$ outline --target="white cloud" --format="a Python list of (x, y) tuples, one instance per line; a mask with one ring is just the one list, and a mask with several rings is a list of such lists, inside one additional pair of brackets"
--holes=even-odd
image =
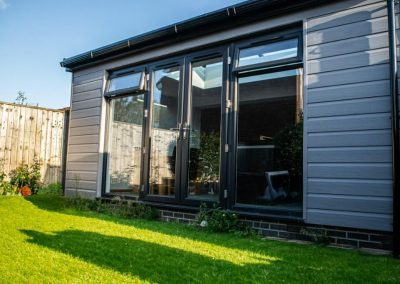
[(4, 10), (8, 8), (10, 4), (6, 1), (8, 0), (0, 0), (0, 10)]

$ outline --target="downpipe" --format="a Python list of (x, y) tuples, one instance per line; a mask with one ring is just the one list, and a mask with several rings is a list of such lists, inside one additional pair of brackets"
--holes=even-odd
[(392, 173), (393, 189), (393, 255), (396, 259), (400, 257), (400, 220), (399, 216), (400, 204), (400, 196), (398, 187), (399, 177), (399, 127), (398, 104), (398, 95), (397, 72), (398, 72), (397, 63), (396, 35), (395, 6), (398, 2), (394, 0), (387, 0), (388, 22), (389, 45), (390, 77), (390, 90), (392, 102), (391, 116), (392, 144), (392, 162), (393, 168)]

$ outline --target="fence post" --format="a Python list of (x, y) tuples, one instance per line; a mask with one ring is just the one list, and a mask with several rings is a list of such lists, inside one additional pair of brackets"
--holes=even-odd
[(63, 195), (65, 195), (66, 179), (66, 171), (67, 155), (68, 143), (69, 125), (70, 109), (66, 107), (64, 114), (64, 122), (63, 141), (62, 161), (62, 181)]

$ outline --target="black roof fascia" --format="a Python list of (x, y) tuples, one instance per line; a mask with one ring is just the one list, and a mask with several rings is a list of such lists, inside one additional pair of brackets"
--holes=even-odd
[(250, 0), (205, 14), (174, 24), (117, 42), (68, 58), (64, 58), (60, 65), (70, 71), (82, 65), (95, 62), (108, 57), (129, 52), (139, 51), (144, 48), (148, 49), (163, 46), (187, 39), (204, 35), (223, 30), (247, 23), (263, 19), (267, 16), (273, 16), (286, 13), (295, 10), (303, 9), (310, 6), (332, 1), (330, 0)]

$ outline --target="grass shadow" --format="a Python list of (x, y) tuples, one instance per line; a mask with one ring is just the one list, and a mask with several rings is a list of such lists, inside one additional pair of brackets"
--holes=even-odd
[[(48, 234), (37, 231), (22, 231), (31, 243), (77, 257), (90, 263), (155, 282), (230, 282), (304, 282), (319, 283), (346, 282), (350, 283), (377, 282), (396, 282), (400, 277), (400, 262), (386, 257), (367, 256), (353, 250), (347, 251), (311, 245), (304, 246), (274, 241), (264, 241), (238, 237), (231, 234), (221, 234), (204, 232), (181, 224), (170, 224), (163, 222), (121, 218), (87, 211), (79, 211), (64, 207), (62, 198), (44, 197), (35, 196), (26, 199), (28, 205), (25, 211), (39, 208), (43, 210), (42, 218), (60, 218), (71, 225), (64, 226), (57, 232)], [(87, 229), (83, 224), (96, 222), (95, 220), (106, 221)], [(84, 219), (64, 218), (68, 215), (82, 217)], [(98, 226), (107, 226), (103, 230)], [(44, 229), (52, 232), (56, 229)], [(141, 263), (145, 267), (136, 267)], [(61, 215), (47, 215), (57, 213)]]
[[(257, 253), (264, 252), (268, 248), (268, 255), (279, 258), (283, 253), (292, 252), (294, 262), (301, 259), (302, 251), (305, 246), (292, 243), (279, 242), (279, 246), (270, 245), (278, 241), (273, 240), (266, 240), (261, 242), (258, 238), (247, 238), (236, 236), (232, 234), (222, 233), (208, 232), (182, 224), (175, 224), (172, 226), (166, 222), (156, 221), (150, 221), (138, 219), (132, 219), (112, 216), (107, 214), (102, 214), (90, 211), (81, 211), (71, 208), (65, 207), (65, 200), (59, 196), (43, 195), (41, 196), (32, 196), (25, 199), (30, 202), (40, 209), (69, 215), (92, 218), (100, 220), (110, 221), (116, 224), (132, 226), (137, 228), (156, 232), (172, 236), (187, 238), (198, 241), (205, 242), (228, 248), (237, 249)], [(312, 250), (324, 251), (326, 258), (333, 257), (343, 254), (348, 254), (359, 255), (360, 251), (342, 251), (336, 248), (325, 247), (315, 244), (311, 244), (307, 246), (312, 256)], [(366, 255), (366, 259), (376, 259), (376, 256)], [(223, 238), (228, 241), (222, 242)]]
[(114, 270), (124, 274), (128, 274), (147, 281), (160, 283), (181, 282), (210, 282), (214, 281), (221, 282), (228, 278), (234, 282), (242, 282), (244, 274), (249, 282), (266, 282), (267, 268), (275, 262), (271, 259), (256, 257), (250, 258), (250, 263), (236, 264), (225, 260), (217, 259), (183, 250), (141, 240), (106, 235), (78, 230), (67, 230), (49, 234), (31, 230), (19, 230), (28, 237), (28, 242), (34, 244), (70, 255), (104, 268)]

